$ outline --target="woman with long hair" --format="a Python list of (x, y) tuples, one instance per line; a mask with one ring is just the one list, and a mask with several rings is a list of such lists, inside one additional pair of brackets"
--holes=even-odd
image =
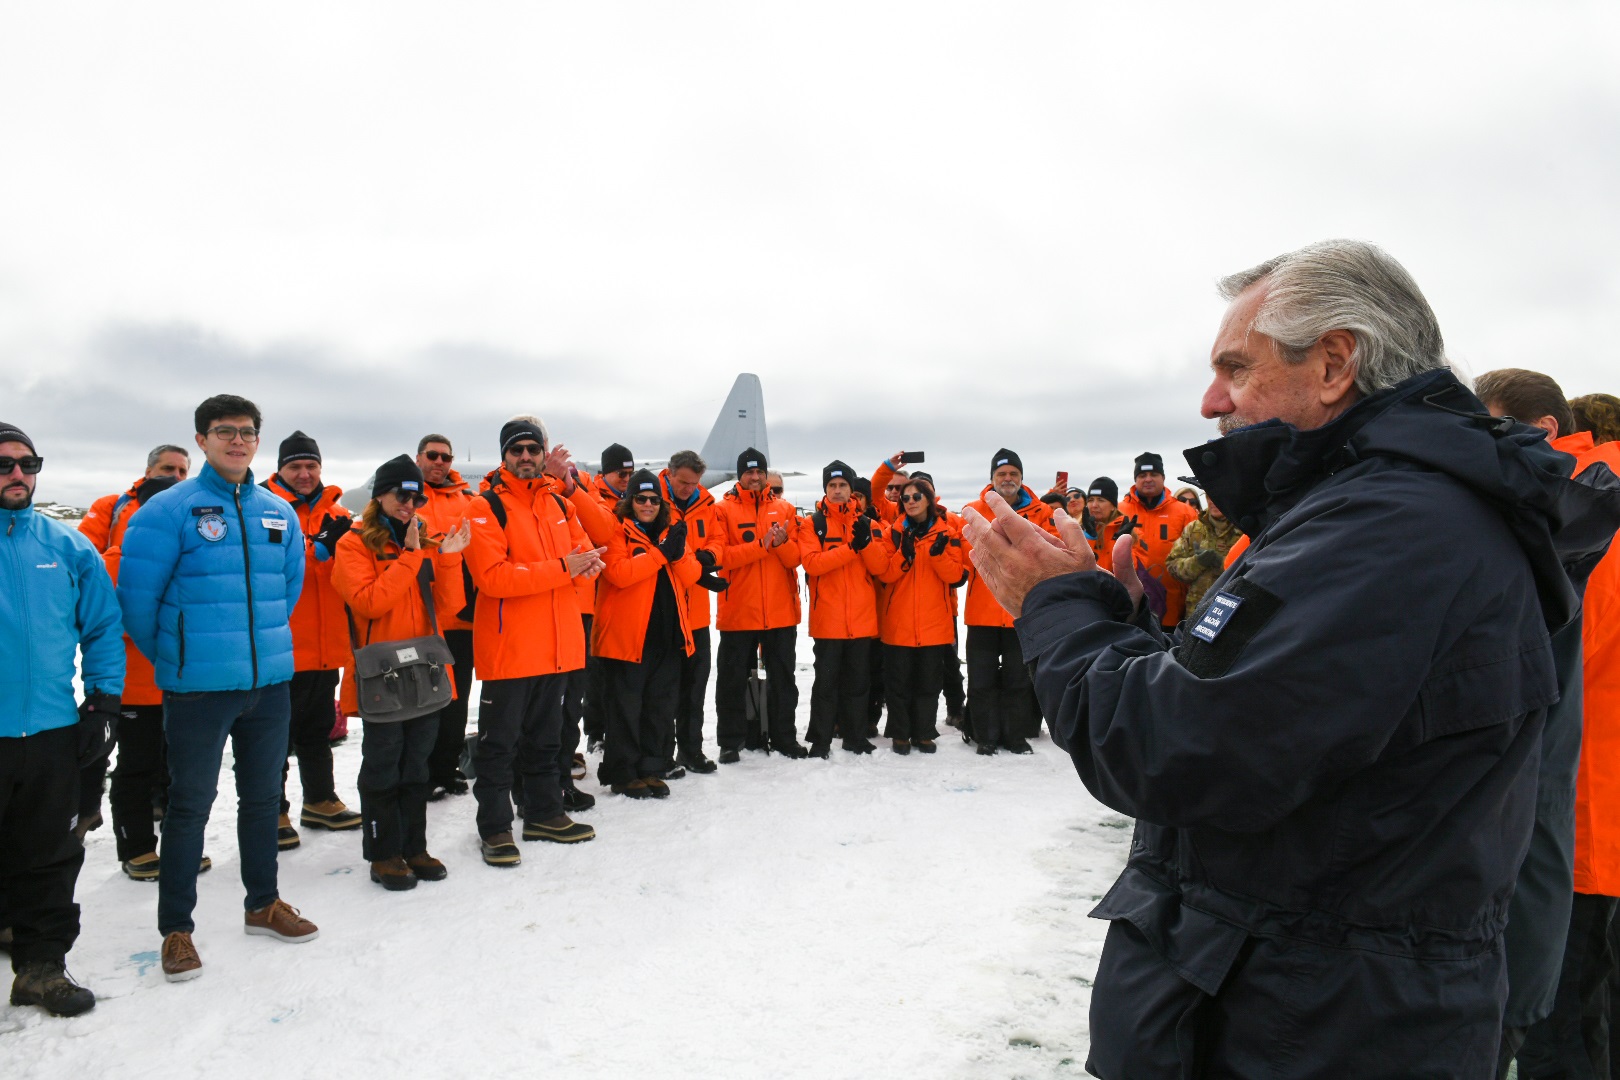
[[(360, 646), (438, 634), (436, 622), (452, 615), (460, 602), (460, 578), (433, 575), (431, 557), (434, 551), (447, 555), (462, 551), (470, 541), (470, 524), (464, 520), (450, 534), (432, 538), (417, 511), (427, 503), (422, 473), (410, 456), (400, 455), (377, 469), (370, 500), (358, 525), (339, 539), (334, 552), (333, 585), (347, 607)], [(447, 868), (426, 851), (426, 803), (429, 792), (428, 759), (438, 735), (438, 712), (403, 721), (363, 722), (362, 762), (357, 784), (363, 819), (362, 841), (372, 880), (393, 891), (413, 889), (419, 880), (442, 880)], [(346, 673), (343, 694), (344, 712), (357, 713), (357, 692), (352, 671)], [(435, 612), (430, 616), (419, 580), (430, 579)]]
[(887, 549), (887, 566), (879, 578), (889, 586), (880, 618), (885, 693), (888, 707), (887, 736), (893, 740), (893, 752), (907, 755), (914, 746), (920, 753), (935, 753), (937, 707), (945, 674), (945, 663), (954, 661), (955, 619), (951, 589), (964, 579), (964, 563), (960, 537), (947, 520), (929, 481), (912, 477), (902, 487), (899, 518), (881, 534)]
[(606, 692), (604, 746), (598, 779), (615, 793), (636, 799), (668, 797), (665, 777), (685, 774), (674, 765), (676, 715), (682, 666), (694, 649), (687, 609), (687, 590), (702, 575), (703, 567), (688, 548), (686, 523), (670, 524), (671, 513), (656, 476), (649, 469), (633, 473), (615, 511), (622, 529), (609, 539), (592, 628), (591, 652), (602, 666), (601, 685)]

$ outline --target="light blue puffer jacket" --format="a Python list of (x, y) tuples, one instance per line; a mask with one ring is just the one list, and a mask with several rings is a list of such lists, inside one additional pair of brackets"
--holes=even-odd
[(295, 669), (289, 617), (301, 591), (306, 550), (297, 517), (285, 500), (254, 484), (251, 471), (242, 484), (232, 485), (206, 463), (196, 476), (154, 496), (131, 521), (124, 538), (117, 591), (126, 631), (141, 653), (153, 659), (158, 687), (171, 692), (246, 690), (290, 680)]
[(82, 673), (85, 690), (121, 696), (126, 671), (119, 607), (102, 558), (88, 539), (61, 523), (29, 509), (0, 511), (0, 737), (24, 737), (78, 722), (73, 684), (76, 651), (83, 647)]

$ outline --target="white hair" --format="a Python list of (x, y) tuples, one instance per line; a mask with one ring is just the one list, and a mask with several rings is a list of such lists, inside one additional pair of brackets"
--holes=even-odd
[(1351, 356), (1357, 389), (1366, 395), (1387, 388), (1423, 372), (1446, 366), (1443, 340), (1436, 318), (1413, 278), (1397, 261), (1379, 248), (1366, 242), (1340, 239), (1323, 241), (1268, 260), (1252, 268), (1223, 278), (1217, 283), (1221, 296), (1230, 302), (1257, 283), (1264, 283), (1267, 291), (1250, 328), (1275, 340), (1287, 362), (1302, 362), (1308, 349), (1330, 331), (1342, 329), (1352, 333), (1356, 342)]
[(548, 429), (545, 424), (538, 416), (530, 414), (518, 414), (510, 417), (506, 422), (523, 421), (533, 424), (541, 432), (543, 449), (547, 451), (551, 449), (551, 442)]

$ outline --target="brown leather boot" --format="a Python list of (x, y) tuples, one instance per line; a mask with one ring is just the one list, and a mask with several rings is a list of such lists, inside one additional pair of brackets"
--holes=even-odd
[(373, 882), (381, 884), (386, 889), (392, 891), (407, 891), (416, 887), (417, 879), (403, 858), (398, 856), (389, 859), (372, 861), (370, 865), (370, 877)]
[(447, 877), (447, 870), (443, 863), (427, 853), (424, 852), (407, 857), (405, 861), (418, 880), (436, 881), (442, 880)]

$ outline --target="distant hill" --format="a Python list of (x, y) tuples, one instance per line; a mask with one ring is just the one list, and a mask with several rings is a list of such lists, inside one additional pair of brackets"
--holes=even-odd
[(33, 503), (33, 507), (38, 513), (57, 520), (68, 521), (78, 521), (84, 517), (85, 509), (47, 501)]

